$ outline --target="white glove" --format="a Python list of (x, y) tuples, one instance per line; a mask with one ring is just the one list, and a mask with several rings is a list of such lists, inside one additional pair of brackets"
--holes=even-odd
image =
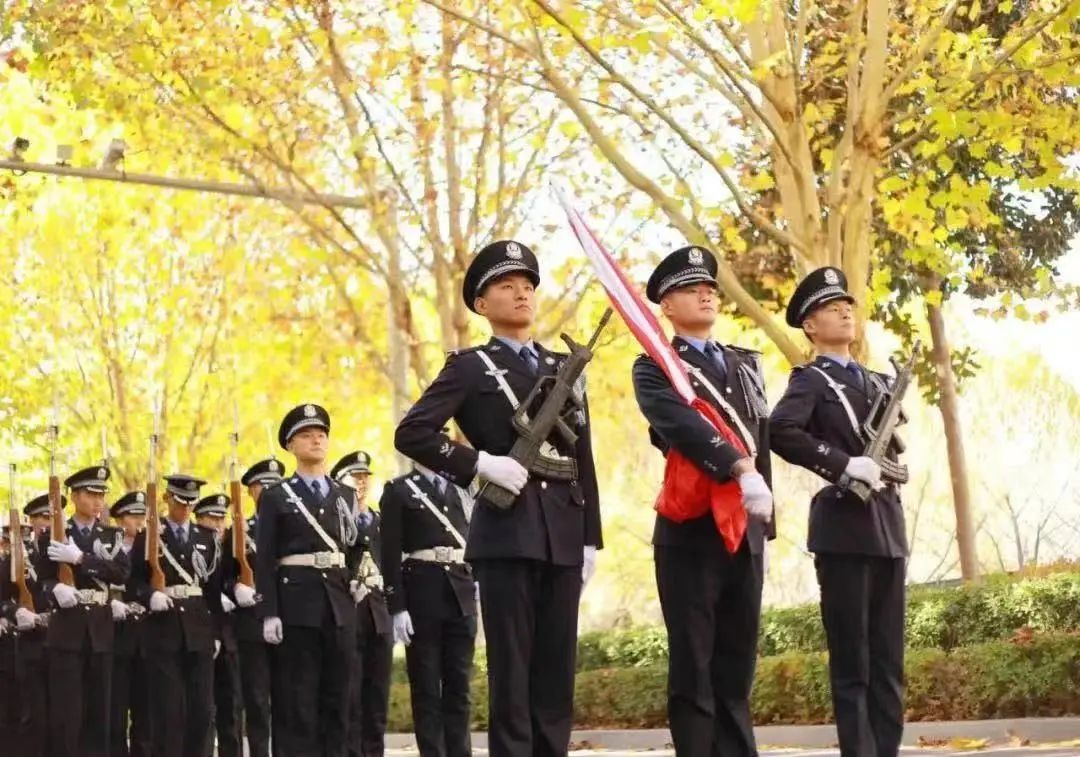
[(16, 626), (19, 631), (27, 631), (31, 630), (35, 627), (37, 620), (37, 615), (31, 611), (22, 607), (16, 608), (15, 616)]
[(221, 599), (222, 608), (224, 613), (229, 613), (236, 609), (236, 604), (226, 595), (222, 594)]
[(214, 642), (214, 646), (213, 659), (217, 659), (221, 649), (221, 641), (215, 638)]
[(60, 542), (53, 540), (47, 549), (48, 558), (53, 561), (75, 565), (79, 564), (83, 558), (83, 552), (78, 546), (70, 541), (64, 542)]
[(239, 582), (235, 584), (233, 593), (236, 599), (236, 604), (241, 607), (253, 607), (256, 603), (256, 593), (254, 588)]
[(594, 575), (596, 571), (597, 548), (595, 546), (585, 545), (583, 552), (582, 581), (584, 587)]
[(150, 598), (150, 612), (162, 612), (170, 609), (174, 606), (172, 599), (164, 593), (159, 591), (154, 591)]
[(406, 646), (410, 644), (414, 630), (410, 615), (407, 610), (393, 614), (393, 639), (395, 643), (401, 643)]
[(266, 643), (276, 645), (281, 643), (283, 639), (283, 627), (280, 617), (266, 617), (263, 622), (263, 638)]
[(510, 491), (516, 495), (520, 493), (528, 478), (528, 472), (520, 463), (508, 456), (493, 456), (481, 451), (478, 456), (477, 467), (477, 473), (482, 477)]
[(873, 459), (863, 456), (850, 458), (844, 472), (851, 478), (864, 482), (874, 489), (880, 488), (881, 482), (881, 468)]
[(123, 621), (128, 615), (128, 608), (126, 604), (118, 600), (114, 599), (110, 601), (110, 605), (113, 621)]
[(78, 596), (76, 590), (72, 587), (63, 583), (57, 583), (53, 590), (53, 593), (60, 607), (65, 609), (73, 607), (78, 604)]
[(479, 603), (480, 601), (480, 588), (478, 582), (474, 582), (474, 597), (476, 602)]
[(349, 587), (350, 593), (355, 604), (359, 604), (370, 592), (369, 588), (359, 581), (354, 579), (355, 580), (350, 581)]
[(767, 523), (772, 519), (773, 497), (763, 476), (759, 472), (743, 473), (738, 478), (738, 483), (741, 490), (742, 503), (748, 514)]
[(9, 630), (11, 626), (10, 622), (5, 618), (0, 618), (0, 637), (4, 636)]

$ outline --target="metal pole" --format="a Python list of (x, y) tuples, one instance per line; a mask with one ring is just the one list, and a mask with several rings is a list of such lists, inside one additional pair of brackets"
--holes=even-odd
[(345, 207), (363, 209), (370, 207), (371, 202), (368, 198), (331, 194), (300, 192), (241, 184), (204, 180), (179, 178), (95, 168), (82, 168), (63, 165), (53, 165), (0, 158), (0, 168), (18, 172), (41, 173), (53, 175), (131, 184), (140, 184), (194, 191), (268, 199), (289, 203), (316, 205), (324, 207)]

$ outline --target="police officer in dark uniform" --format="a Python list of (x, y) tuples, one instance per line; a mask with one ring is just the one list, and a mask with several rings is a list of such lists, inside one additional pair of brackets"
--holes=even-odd
[[(908, 551), (904, 518), (897, 484), (886, 479), (879, 464), (862, 454), (865, 443), (861, 429), (877, 396), (887, 389), (888, 377), (868, 370), (853, 360), (849, 348), (856, 335), (852, 300), (843, 271), (828, 267), (811, 272), (797, 287), (785, 312), (788, 326), (802, 329), (818, 354), (811, 363), (794, 369), (785, 393), (772, 412), (770, 427), (773, 448), (783, 459), (816, 473), (829, 483), (814, 496), (810, 506), (808, 548), (813, 553), (821, 595), (821, 610), (827, 638), (834, 712), (842, 755), (888, 757), (898, 754), (903, 728), (903, 653), (905, 568)], [(876, 489), (866, 504), (846, 489), (851, 480), (859, 480)]]
[(163, 500), (168, 514), (160, 526), (160, 565), (165, 577), (165, 591), (155, 591), (150, 584), (149, 566), (145, 559), (145, 547), (141, 545), (132, 550), (144, 558), (135, 562), (136, 592), (140, 602), (151, 611), (143, 618), (148, 683), (151, 693), (150, 710), (154, 757), (202, 757), (212, 750), (213, 684), (213, 661), (216, 647), (214, 613), (221, 613), (220, 547), (215, 531), (190, 522), (191, 510), (205, 481), (186, 474), (177, 473), (164, 477), (166, 488)]
[(414, 726), (419, 752), (425, 757), (458, 757), (471, 754), (470, 735), (471, 698), (469, 689), (476, 631), (476, 587), (470, 566), (464, 561), (471, 502), (453, 484), (419, 465), (414, 472), (387, 482), (379, 505), (383, 520), (384, 567), (394, 627), (394, 640), (405, 645)]
[[(148, 705), (149, 692), (146, 682), (142, 616), (147, 609), (135, 601), (136, 591), (134, 580), (129, 577), (127, 584), (110, 586), (111, 606), (115, 625), (114, 655), (111, 702), (112, 718), (110, 729), (112, 757), (148, 757), (151, 753)], [(110, 515), (123, 531), (122, 550), (131, 557), (131, 552), (145, 527), (146, 507), (145, 494), (140, 491), (131, 491), (119, 498), (110, 509)], [(133, 562), (144, 558), (139, 553)]]
[[(223, 592), (220, 603), (221, 612), (213, 612), (216, 639), (213, 674), (214, 706), (214, 729), (216, 733), (217, 757), (238, 757), (243, 754), (242, 735), (241, 689), (237, 642), (233, 616), (236, 606), (229, 596)], [(230, 498), (224, 494), (214, 494), (202, 498), (194, 505), (193, 512), (197, 524), (214, 532), (218, 536), (224, 564), (224, 554), (230, 545), (222, 540), (230, 504)]]
[(350, 571), (353, 577), (350, 586), (357, 607), (356, 650), (352, 680), (352, 690), (348, 736), (348, 757), (381, 757), (384, 753), (384, 739), (387, 726), (393, 639), (391, 622), (384, 593), (384, 582), (381, 570), (382, 559), (380, 514), (369, 509), (366, 502), (370, 474), (370, 457), (365, 451), (356, 451), (344, 456), (331, 470), (331, 478), (354, 491), (354, 507), (358, 528), (358, 537), (349, 559)]
[(675, 331), (672, 347), (685, 366), (696, 395), (713, 407), (742, 442), (743, 450), (725, 441), (705, 418), (678, 395), (662, 369), (649, 356), (640, 356), (633, 366), (633, 381), (638, 404), (649, 423), (651, 442), (666, 456), (673, 448), (719, 483), (737, 480), (745, 513), (731, 538), (739, 543), (732, 551), (719, 532), (712, 511), (679, 523), (658, 512), (653, 537), (656, 579), (668, 637), (669, 653), (668, 713), (675, 749), (681, 755), (757, 755), (749, 701), (754, 673), (761, 602), (765, 540), (774, 537), (764, 381), (758, 353), (715, 342), (710, 335), (718, 310), (717, 260), (711, 252), (693, 245), (672, 252), (655, 269), (646, 287), (647, 298), (658, 304)]
[(279, 427), (278, 443), (296, 457), (296, 474), (266, 488), (260, 497), (255, 576), (261, 600), (256, 606), (264, 619), (264, 640), (277, 646), (273, 655), (275, 685), (273, 707), (274, 743), (282, 755), (344, 757), (346, 748), (351, 673), (355, 651), (356, 610), (349, 588), (350, 576), (345, 557), (357, 540), (357, 527), (351, 504), (352, 493), (327, 477), (325, 465), (329, 441), (330, 418), (324, 407), (307, 403), (288, 412)]
[[(250, 757), (268, 757), (270, 753), (271, 713), (271, 673), (269, 647), (263, 638), (262, 621), (255, 606), (257, 602), (255, 587), (239, 583), (239, 566), (232, 554), (232, 527), (226, 530), (223, 542), (224, 547), (223, 570), (226, 594), (238, 605), (231, 615), (237, 641), (242, 696), (243, 722)], [(257, 574), (256, 546), (259, 499), (265, 487), (281, 481), (284, 468), (279, 460), (268, 458), (255, 463), (242, 475), (241, 480), (255, 504), (257, 512), (246, 521), (247, 528), (245, 541), (248, 560), (253, 572)]]
[[(31, 527), (25, 526), (13, 535), (5, 525), (2, 538), (3, 548), (0, 554), (0, 742), (9, 753), (31, 757), (42, 757), (48, 752), (46, 672), (44, 654), (45, 628), (52, 602), (39, 579), (37, 568), (43, 558)], [(21, 540), (24, 557), (24, 576), (33, 606), (29, 608), (21, 607), (18, 589), (12, 578), (11, 551), (19, 545), (11, 539)], [(23, 510), (24, 514), (37, 510), (49, 513), (48, 495), (31, 501)]]
[[(109, 469), (104, 464), (80, 470), (64, 481), (76, 511), (67, 524), (67, 539), (63, 542), (49, 541), (49, 534), (43, 534), (42, 543), (47, 543), (47, 559), (41, 562), (40, 570), (45, 588), (53, 594), (57, 608), (51, 615), (46, 633), (49, 711), (50, 752), (59, 757), (77, 754), (89, 757), (108, 755), (109, 749), (110, 697), (114, 624), (109, 604), (109, 585), (126, 583), (130, 569), (129, 557), (122, 549), (122, 532), (118, 529), (102, 526), (98, 519), (103, 510)], [(74, 579), (74, 587), (59, 580), (60, 564), (70, 565)]]
[[(489, 748), (492, 755), (565, 755), (572, 725), (579, 592), (595, 564), (595, 552), (601, 545), (601, 522), (587, 408), (576, 414), (578, 440), (571, 446), (558, 434), (551, 437), (552, 454), (572, 462), (577, 475), (571, 480), (550, 480), (528, 472), (508, 454), (517, 436), (511, 421), (515, 404), (525, 399), (540, 377), (555, 375), (565, 356), (537, 344), (530, 336), (535, 318), (535, 289), (540, 279), (536, 256), (524, 245), (514, 241), (497, 241), (483, 248), (471, 263), (464, 280), (463, 297), (468, 308), (489, 320), (494, 335), (487, 344), (450, 354), (442, 371), (398, 426), (394, 442), (398, 451), (463, 489), (478, 475), (518, 494), (510, 510), (497, 509), (479, 498), (473, 515), (465, 557), (473, 565), (480, 588), (487, 645), (489, 692)], [(442, 430), (449, 419), (454, 418), (471, 446), (454, 441)]]

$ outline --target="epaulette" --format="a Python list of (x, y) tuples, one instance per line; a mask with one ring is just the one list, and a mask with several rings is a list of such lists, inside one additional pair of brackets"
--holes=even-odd
[(478, 351), (487, 346), (486, 344), (482, 344), (466, 348), (451, 350), (446, 352), (446, 356), (449, 357), (465, 354)]
[(279, 487), (289, 479), (286, 478), (282, 478), (275, 481), (268, 483), (264, 485), (263, 493), (273, 489)]
[(752, 356), (759, 356), (763, 354), (760, 350), (757, 350), (740, 346), (734, 345), (728, 344), (730, 345), (724, 345), (733, 351), (740, 353), (746, 354)]

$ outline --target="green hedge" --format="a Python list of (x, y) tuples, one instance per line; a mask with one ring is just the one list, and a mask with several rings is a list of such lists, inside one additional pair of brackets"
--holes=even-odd
[[(909, 650), (906, 659), (906, 719), (910, 721), (1080, 715), (1080, 634), (1054, 634), (1035, 637), (1024, 643), (996, 641), (946, 651), (935, 649)], [(575, 727), (657, 728), (666, 726), (666, 666), (652, 666), (584, 671), (577, 675), (575, 706)], [(823, 653), (788, 653), (759, 660), (753, 699), (755, 724), (823, 723), (832, 719), (826, 658)], [(407, 684), (394, 684), (391, 697), (390, 730), (397, 732), (411, 732)], [(479, 676), (473, 687), (474, 728), (486, 729), (487, 707), (486, 681)]]
[[(1020, 578), (994, 576), (980, 584), (951, 587), (918, 587), (909, 592), (906, 626), (906, 642), (909, 647), (949, 650), (982, 642), (1008, 638), (1023, 625), (1042, 632), (1060, 632), (1080, 629), (1080, 571), (1074, 570)], [(665, 663), (667, 655), (666, 635), (662, 625), (584, 634), (579, 640), (578, 671), (606, 668), (646, 667)], [(824, 651), (825, 641), (817, 605), (805, 605), (801, 607), (767, 610), (763, 613), (759, 647), (760, 654), (765, 657), (794, 652)]]

